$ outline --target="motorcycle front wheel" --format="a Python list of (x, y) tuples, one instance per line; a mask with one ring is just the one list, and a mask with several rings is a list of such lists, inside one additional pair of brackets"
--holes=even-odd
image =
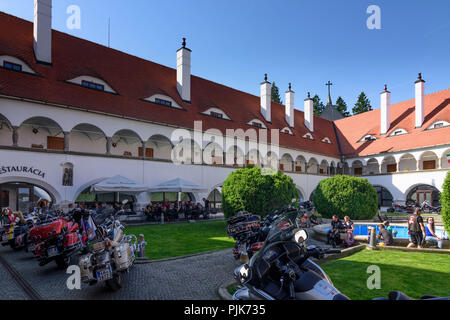
[(119, 271), (119, 273), (114, 274), (113, 278), (105, 282), (107, 288), (113, 291), (117, 291), (122, 288), (122, 275)]
[(70, 264), (71, 260), (71, 256), (66, 257), (60, 256), (56, 258), (55, 257), (55, 261), (59, 269), (66, 269)]

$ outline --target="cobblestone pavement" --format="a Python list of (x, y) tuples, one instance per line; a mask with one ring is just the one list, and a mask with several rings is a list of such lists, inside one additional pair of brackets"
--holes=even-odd
[[(124, 278), (124, 285), (122, 289), (116, 292), (110, 292), (102, 284), (91, 286), (82, 284), (82, 290), (69, 290), (66, 285), (66, 281), (69, 275), (63, 270), (58, 270), (54, 262), (40, 268), (32, 254), (23, 251), (15, 252), (8, 247), (0, 247), (0, 255), (7, 260), (40, 295), (44, 299), (54, 300), (107, 299), (134, 300), (143, 299), (148, 300), (177, 299), (209, 300), (218, 299), (217, 290), (221, 284), (232, 279), (234, 269), (237, 265), (232, 256), (231, 249), (223, 250), (211, 253), (173, 260), (154, 262), (146, 264), (136, 264)], [(0, 299), (27, 299), (25, 295), (4, 268), (0, 264)], [(75, 256), (74, 262), (78, 260)]]

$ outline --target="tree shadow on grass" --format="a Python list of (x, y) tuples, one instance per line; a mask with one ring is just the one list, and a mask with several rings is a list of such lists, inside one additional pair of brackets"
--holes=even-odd
[[(395, 290), (401, 291), (413, 298), (418, 299), (426, 294), (446, 297), (450, 296), (450, 283), (449, 281), (450, 273), (433, 271), (420, 268), (409, 267), (382, 263), (360, 262), (348, 260), (337, 260), (328, 263), (322, 266), (333, 282), (334, 286), (351, 299), (360, 300), (370, 300), (377, 297), (388, 297), (389, 292)], [(372, 274), (367, 273), (367, 268), (372, 265), (379, 266), (381, 273), (381, 288), (370, 290), (367, 286), (367, 280)]]

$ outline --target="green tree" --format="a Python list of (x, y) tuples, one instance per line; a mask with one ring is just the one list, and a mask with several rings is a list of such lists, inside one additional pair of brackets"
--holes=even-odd
[(275, 81), (272, 83), (271, 92), (271, 101), (274, 102), (282, 104), (281, 96), (280, 96), (279, 92), (279, 88), (276, 86)]
[(319, 96), (317, 94), (312, 98), (313, 102), (313, 107), (315, 117), (316, 116), (320, 116), (320, 115), (323, 111), (325, 107)]
[(333, 214), (342, 218), (347, 215), (352, 219), (372, 219), (376, 214), (378, 210), (378, 202), (377, 193), (374, 187), (365, 179), (344, 175), (338, 175), (325, 179), (320, 182), (314, 193), (313, 200), (316, 209), (324, 218), (331, 218)]
[(336, 101), (336, 107), (339, 112), (345, 117), (349, 117), (350, 115), (350, 114), (347, 110), (347, 105), (346, 103), (340, 95)]
[(366, 112), (372, 110), (372, 108), (370, 104), (370, 101), (363, 91), (361, 92), (356, 103), (352, 110), (352, 111), (354, 115)]
[(263, 174), (260, 167), (249, 166), (249, 167), (239, 169), (234, 171), (228, 176), (223, 185), (222, 192), (222, 206), (225, 217), (229, 218), (238, 212), (244, 210), (263, 216), (285, 205), (290, 203), (293, 198), (298, 199), (298, 192), (292, 179), (280, 171), (274, 174)]
[(448, 172), (445, 180), (443, 186), (443, 192), (441, 193), (440, 200), (442, 207), (441, 211), (443, 223), (446, 230), (448, 234), (450, 231), (450, 172)]

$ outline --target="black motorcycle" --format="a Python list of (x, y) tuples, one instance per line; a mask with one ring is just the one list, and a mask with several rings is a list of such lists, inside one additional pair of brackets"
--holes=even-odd
[[(338, 249), (325, 250), (319, 247), (313, 246), (306, 247), (306, 242), (308, 235), (305, 230), (298, 228), (297, 212), (293, 210), (282, 215), (275, 221), (263, 247), (249, 262), (235, 269), (234, 274), (240, 285), (239, 289), (233, 294), (233, 300), (349, 300), (349, 298), (336, 289), (324, 270), (309, 258), (321, 259), (325, 254), (340, 253)], [(400, 300), (411, 299), (400, 292), (393, 292), (389, 295), (389, 299)], [(423, 299), (442, 299), (449, 300), (450, 298), (443, 298), (424, 296)]]

